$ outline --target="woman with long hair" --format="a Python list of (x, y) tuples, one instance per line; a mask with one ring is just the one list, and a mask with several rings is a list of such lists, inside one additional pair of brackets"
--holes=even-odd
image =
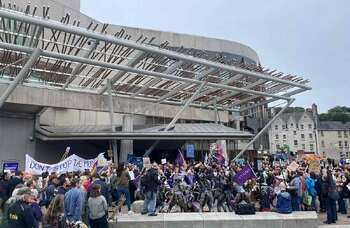
[(116, 198), (117, 202), (118, 202), (122, 194), (125, 196), (126, 203), (128, 208), (128, 214), (132, 214), (131, 208), (131, 204), (129, 186), (130, 177), (128, 171), (128, 170), (123, 163), (122, 163), (118, 165), (117, 172), (117, 176), (114, 183), (111, 185), (116, 186)]
[(326, 179), (327, 187), (326, 209), (327, 213), (327, 221), (323, 222), (326, 224), (329, 224), (336, 223), (337, 218), (336, 203), (337, 199), (338, 201), (339, 196), (338, 192), (336, 190), (336, 184), (332, 174), (331, 170), (327, 170), (327, 175)]
[(91, 228), (108, 228), (108, 224), (107, 220), (108, 214), (108, 207), (107, 202), (105, 198), (101, 193), (101, 186), (97, 184), (92, 186), (91, 192), (90, 196), (88, 200), (89, 222)]
[(44, 228), (63, 228), (64, 226), (64, 200), (64, 195), (59, 194), (53, 198), (48, 207), (44, 216)]

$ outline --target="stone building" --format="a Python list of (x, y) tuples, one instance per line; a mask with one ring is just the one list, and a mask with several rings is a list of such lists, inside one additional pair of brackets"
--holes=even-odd
[(350, 158), (350, 150), (349, 146), (350, 142), (350, 123), (344, 123), (336, 121), (319, 121), (318, 131), (320, 143), (319, 142), (320, 155), (323, 155), (325, 157), (337, 159), (346, 158)]
[(291, 152), (295, 152), (302, 151), (315, 153), (317, 148), (316, 143), (316, 135), (315, 120), (314, 122), (312, 111), (308, 110), (304, 112), (283, 113), (271, 126), (268, 131), (269, 135), (270, 148), (270, 152), (274, 153), (284, 148)]

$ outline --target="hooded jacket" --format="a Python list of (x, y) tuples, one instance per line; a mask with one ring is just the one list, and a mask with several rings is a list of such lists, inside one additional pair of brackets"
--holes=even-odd
[(278, 213), (290, 213), (292, 212), (291, 197), (289, 193), (287, 192), (281, 192), (277, 197), (277, 203), (276, 208)]

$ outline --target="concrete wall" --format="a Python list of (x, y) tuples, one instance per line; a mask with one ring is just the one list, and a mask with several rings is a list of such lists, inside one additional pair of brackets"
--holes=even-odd
[(25, 158), (26, 153), (34, 157), (35, 149), (34, 124), (34, 118), (29, 116), (25, 117), (20, 117), (18, 116), (10, 118), (11, 117), (0, 116), (0, 149), (1, 171), (2, 167), (3, 161), (7, 161), (11, 160), (19, 162), (22, 170), (24, 168)]
[(280, 214), (268, 212), (258, 212), (254, 215), (237, 215), (234, 213), (227, 213), (222, 212), (218, 213), (178, 213), (160, 214), (155, 217), (137, 215), (129, 216), (121, 216), (117, 218), (117, 223), (110, 223), (108, 227), (113, 228), (190, 228), (188, 227), (197, 228), (243, 228), (296, 228), (294, 227), (303, 228), (318, 228), (318, 223), (317, 214), (314, 212), (294, 212), (291, 214)]
[[(26, 104), (44, 107), (49, 107), (84, 110), (104, 112), (109, 112), (108, 103), (108, 97), (95, 94), (57, 90), (24, 86), (17, 86), (14, 91), (7, 100), (8, 103), (17, 104)], [(117, 97), (113, 97), (114, 108), (115, 112), (126, 114), (132, 114), (150, 116), (156, 116), (168, 118), (173, 118), (174, 116), (181, 108), (180, 106), (176, 106), (164, 104), (158, 104), (146, 101), (134, 100), (127, 98)], [(182, 114), (181, 119), (213, 121), (215, 118), (215, 112), (211, 110), (200, 109), (192, 107), (188, 107)], [(220, 119), (223, 123), (228, 121), (228, 112), (224, 111), (219, 111)], [(0, 95), (4, 92), (7, 86), (4, 84), (0, 84)]]

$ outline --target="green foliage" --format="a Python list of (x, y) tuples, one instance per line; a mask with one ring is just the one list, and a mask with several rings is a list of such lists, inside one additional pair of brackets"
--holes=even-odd
[(327, 113), (323, 113), (319, 115), (319, 119), (322, 121), (339, 121), (344, 123), (349, 122), (350, 122), (350, 107), (342, 106), (336, 106), (336, 107), (329, 109)]
[[(299, 112), (303, 112), (306, 110), (302, 107), (288, 107), (285, 111), (284, 113), (290, 113)], [(278, 107), (274, 108), (276, 113), (279, 113), (277, 112), (281, 111), (282, 108), (281, 107)]]

